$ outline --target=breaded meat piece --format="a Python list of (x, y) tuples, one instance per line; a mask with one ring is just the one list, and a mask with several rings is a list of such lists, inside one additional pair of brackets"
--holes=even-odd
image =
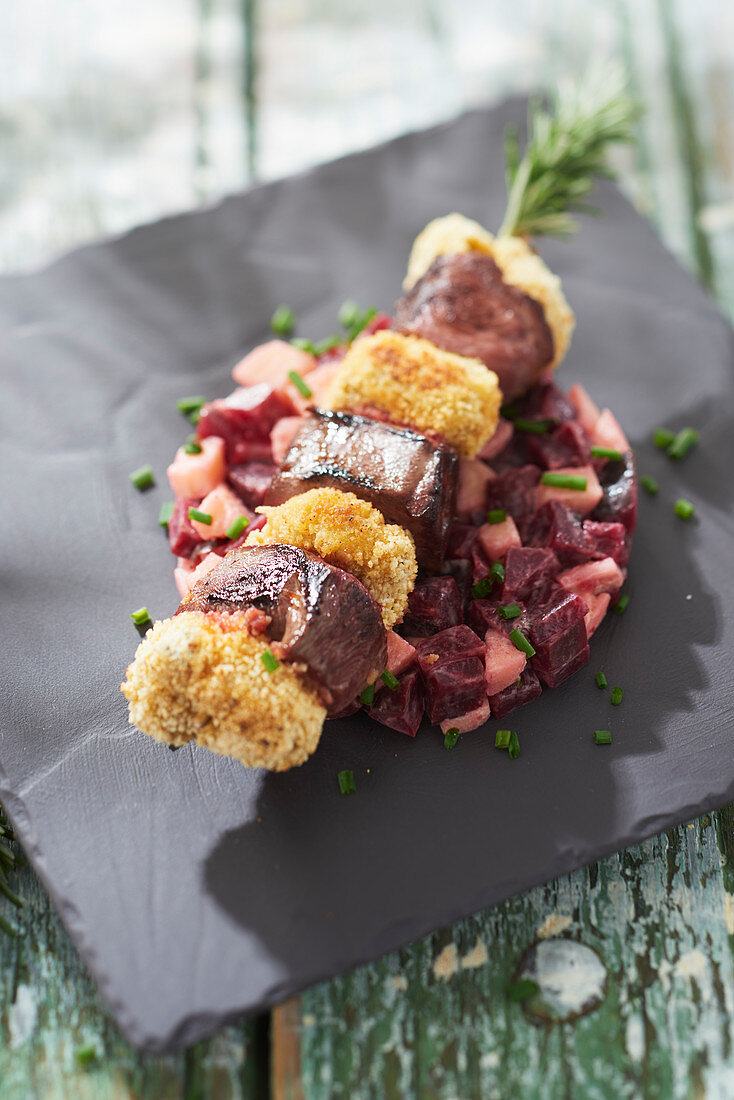
[(245, 545), (261, 545), (269, 543), (286, 543), (317, 554), (331, 564), (350, 572), (360, 580), (381, 608), (384, 625), (389, 629), (402, 618), (417, 575), (417, 565), (413, 537), (399, 525), (386, 524), (380, 511), (352, 493), (330, 488), (308, 490), (278, 506), (258, 508), (268, 517), (265, 526), (249, 536)]
[(347, 353), (327, 395), (327, 407), (333, 410), (351, 411), (368, 415), (376, 411), (394, 423), (412, 426), (424, 432), (437, 433), (463, 457), (473, 458), (494, 433), (498, 420), (502, 397), (496, 374), (479, 361), (441, 350), (428, 340), (383, 329), (373, 335), (357, 339)]
[(553, 274), (541, 258), (524, 238), (512, 236), (495, 237), (477, 222), (456, 213), (433, 219), (415, 239), (409, 259), (407, 274), (403, 284), (404, 290), (409, 291), (427, 271), (437, 256), (462, 254), (468, 252), (482, 252), (491, 256), (500, 269), (505, 283), (512, 285), (540, 304), (553, 339), (553, 357), (548, 366), (552, 369), (562, 361), (568, 349), (575, 323), (574, 314), (565, 298), (559, 277)]
[(315, 690), (293, 665), (281, 662), (276, 670), (268, 673), (261, 659), (267, 641), (249, 634), (244, 613), (226, 614), (192, 612), (157, 622), (140, 643), (121, 690), (129, 702), (129, 721), (145, 733), (176, 747), (193, 740), (219, 754), (235, 757), (246, 765), (280, 772), (303, 763), (317, 748), (326, 714)]

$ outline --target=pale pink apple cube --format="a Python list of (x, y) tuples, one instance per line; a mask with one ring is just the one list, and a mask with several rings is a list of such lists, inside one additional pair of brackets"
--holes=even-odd
[(518, 649), (504, 632), (490, 628), (485, 635), (485, 658), (487, 693), (489, 696), (495, 695), (509, 687), (519, 678), (527, 663), (527, 656)]
[(488, 560), (494, 562), (505, 556), (510, 547), (521, 547), (521, 540), (513, 518), (509, 516), (503, 522), (494, 524), (485, 524), (479, 529), (478, 540)]
[(271, 430), (270, 438), (273, 460), (278, 466), (283, 461), (290, 448), (292, 441), (304, 420), (303, 416), (290, 416), (279, 419)]
[(186, 597), (199, 579), (207, 575), (216, 565), (222, 561), (221, 557), (213, 552), (209, 552), (194, 569), (187, 569), (179, 565), (174, 571), (175, 582), (182, 599)]
[(484, 509), (486, 505), (486, 491), (488, 483), (495, 478), (495, 474), (484, 462), (474, 459), (462, 459), (460, 464), (456, 510), (457, 516), (468, 515), (475, 511)]
[(441, 721), (440, 728), (444, 734), (450, 729), (455, 729), (462, 734), (476, 729), (485, 723), (490, 718), (490, 708), (488, 698), (480, 706), (458, 717)]
[(167, 469), (169, 482), (176, 496), (192, 500), (200, 500), (224, 480), (226, 470), (224, 441), (221, 437), (212, 435), (200, 440), (201, 453), (187, 454), (183, 446), (178, 449), (173, 462)]
[(558, 576), (558, 581), (568, 590), (580, 595), (588, 604), (587, 595), (595, 596), (601, 593), (612, 593), (618, 590), (624, 582), (625, 573), (611, 557), (607, 557), (600, 560), (586, 563), (561, 572)]
[(592, 636), (602, 621), (608, 609), (611, 597), (608, 593), (602, 593), (595, 595), (587, 593), (583, 597), (589, 609), (584, 618), (586, 630), (587, 638)]
[(231, 525), (240, 516), (246, 513), (240, 498), (225, 484), (221, 483), (208, 493), (197, 508), (202, 512), (212, 516), (212, 523), (208, 525), (196, 520), (191, 520), (192, 525), (203, 541), (216, 538), (223, 538)]
[(591, 433), (591, 439), (592, 445), (619, 451), (623, 453), (630, 450), (630, 445), (622, 429), (613, 413), (608, 409), (603, 409)]
[(387, 635), (387, 670), (396, 677), (410, 665), (416, 652), (415, 647), (393, 630), (388, 630)]
[(569, 401), (575, 408), (579, 422), (590, 436), (593, 431), (594, 427), (600, 416), (600, 411), (583, 386), (577, 383), (572, 386), (567, 395)]
[(510, 421), (500, 418), (494, 433), (484, 445), (479, 452), (477, 457), (485, 461), (489, 461), (500, 453), (505, 448), (512, 438), (514, 430), (512, 423)]
[(303, 376), (313, 370), (317, 362), (315, 356), (295, 347), (286, 341), (274, 339), (256, 347), (233, 368), (232, 376), (239, 385), (245, 387), (265, 383), (276, 389), (290, 385), (288, 375), (293, 371)]
[(540, 483), (536, 490), (536, 509), (551, 500), (559, 501), (578, 514), (582, 515), (587, 514), (593, 510), (602, 498), (602, 489), (595, 471), (591, 465), (556, 469), (551, 472), (555, 475), (581, 477), (586, 479), (586, 488), (582, 490), (560, 488)]

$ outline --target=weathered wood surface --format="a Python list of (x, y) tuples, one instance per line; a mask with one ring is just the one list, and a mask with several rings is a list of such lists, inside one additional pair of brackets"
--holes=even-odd
[[(7, 0), (0, 15), (3, 67), (0, 77), (0, 267), (27, 268), (69, 246), (218, 196), (255, 178), (268, 178), (449, 116), (463, 107), (554, 80), (600, 54), (624, 57), (645, 110), (636, 149), (617, 154), (624, 185), (676, 254), (709, 284), (724, 308), (734, 316), (734, 7), (723, 0), (560, 0), (552, 5), (536, 0), (454, 0), (450, 5), (389, 0), (255, 0), (133, 0), (118, 6), (80, 0), (71, 5)], [(268, 1020), (242, 1024), (176, 1057), (142, 1060), (126, 1045), (103, 1009), (44, 893), (28, 870), (16, 884), (29, 901), (18, 940), (0, 936), (0, 1098), (259, 1097), (270, 1091), (277, 1097), (580, 1097), (734, 1097), (734, 808), (718, 813), (516, 899), (287, 1003)], [(504, 990), (533, 943), (581, 943), (595, 950), (607, 976), (602, 1004), (573, 1022), (549, 1024), (508, 999)], [(541, 982), (567, 1005), (597, 982), (598, 974), (569, 957)], [(0, 917), (14, 918), (14, 909), (0, 896)]]

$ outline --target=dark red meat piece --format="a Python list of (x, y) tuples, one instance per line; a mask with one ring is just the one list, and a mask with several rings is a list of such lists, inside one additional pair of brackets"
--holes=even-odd
[(229, 469), (226, 480), (239, 497), (249, 508), (254, 509), (262, 505), (276, 469), (274, 464), (256, 461), (240, 463), (235, 463)]
[(531, 701), (541, 694), (542, 688), (538, 677), (533, 669), (528, 665), (523, 671), (518, 681), (502, 691), (489, 697), (489, 701), (493, 718), (498, 720), (503, 718), (509, 713)]
[(174, 505), (174, 509), (168, 524), (168, 534), (170, 550), (178, 557), (189, 557), (202, 541), (200, 536), (193, 527), (188, 515), (189, 508), (197, 505), (199, 501), (177, 498)]
[(218, 399), (203, 406), (197, 427), (197, 434), (203, 438), (213, 434), (224, 439), (228, 464), (271, 456), (269, 435), (277, 419), (294, 414), (294, 407), (287, 397), (265, 384), (240, 388), (224, 399)]
[(417, 670), (412, 670), (400, 675), (398, 689), (393, 691), (383, 687), (377, 693), (373, 704), (368, 711), (369, 715), (380, 723), (405, 734), (411, 737), (415, 737), (423, 717), (425, 707), (424, 694), (421, 678)]
[(462, 600), (455, 579), (451, 576), (438, 576), (428, 578), (418, 582), (409, 597), (408, 606), (399, 632), (407, 637), (427, 637), (459, 624), (462, 619)]
[(560, 570), (559, 562), (553, 551), (544, 548), (524, 547), (511, 547), (507, 553), (505, 561), (505, 577), (502, 589), (502, 598), (505, 604), (521, 601), (531, 606), (544, 604), (549, 596), (554, 578)]

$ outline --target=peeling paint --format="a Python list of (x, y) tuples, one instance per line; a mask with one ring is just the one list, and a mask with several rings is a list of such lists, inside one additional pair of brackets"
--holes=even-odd
[(408, 988), (408, 981), (405, 976), (398, 974), (400, 975), (393, 975), (391, 979), (394, 989), (400, 991), (406, 991)]
[(537, 929), (536, 936), (540, 939), (548, 939), (557, 936), (564, 931), (573, 923), (571, 915), (562, 914), (555, 912), (548, 915)]
[(8, 1009), (9, 1047), (14, 1050), (21, 1046), (31, 1037), (36, 1026), (38, 1013), (36, 998), (33, 991), (28, 985), (20, 984), (17, 989), (15, 1000)]
[(471, 950), (461, 958), (461, 965), (462, 969), (475, 969), (480, 967), (487, 963), (488, 957), (484, 943), (481, 937), (477, 937), (475, 945)]
[(675, 974), (682, 977), (687, 977), (700, 982), (705, 980), (708, 967), (708, 960), (699, 949), (695, 948), (680, 956), (674, 967)]
[(636, 1062), (642, 1062), (645, 1051), (644, 1025), (641, 1017), (637, 1015), (633, 1015), (628, 1019), (625, 1031), (625, 1046), (630, 1059)]
[(433, 972), (436, 978), (440, 980), (448, 980), (457, 972), (459, 965), (457, 950), (455, 944), (451, 943), (446, 946), (440, 953), (436, 959), (433, 966)]

